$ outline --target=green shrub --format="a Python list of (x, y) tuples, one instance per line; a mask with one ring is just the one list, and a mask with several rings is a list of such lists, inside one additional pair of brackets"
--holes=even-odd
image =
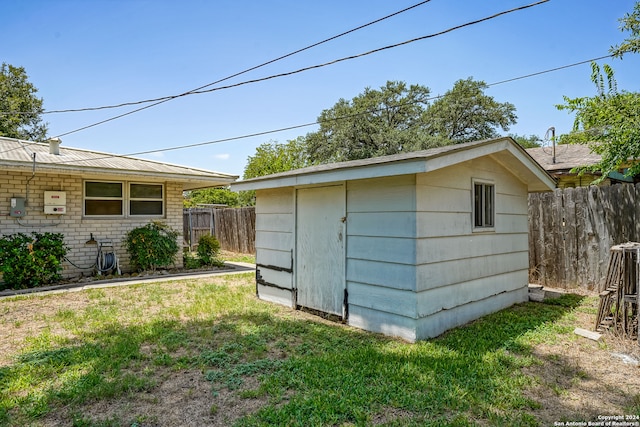
[(175, 257), (179, 250), (177, 239), (179, 233), (173, 230), (167, 225), (159, 221), (154, 221), (144, 226), (136, 228), (127, 233), (125, 240), (126, 249), (130, 257), (131, 267), (139, 271), (154, 270), (160, 267), (167, 267), (173, 264)]
[(34, 232), (29, 235), (21, 233), (3, 236), (0, 240), (0, 270), (5, 285), (0, 285), (0, 289), (6, 288), (19, 289), (37, 287), (53, 283), (61, 279), (62, 263), (68, 249), (63, 240), (64, 236), (59, 233), (40, 233)]
[(203, 265), (210, 266), (221, 266), (225, 263), (218, 259), (220, 248), (220, 244), (217, 238), (209, 234), (200, 237), (198, 241), (197, 253), (200, 260)]
[(185, 269), (196, 269), (201, 267), (201, 262), (199, 258), (195, 256), (190, 252), (187, 251), (183, 253), (183, 265)]

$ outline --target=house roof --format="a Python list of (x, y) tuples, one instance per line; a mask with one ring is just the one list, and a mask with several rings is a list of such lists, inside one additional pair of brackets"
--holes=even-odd
[(10, 138), (0, 137), (0, 166), (3, 170), (20, 171), (33, 171), (35, 155), (35, 171), (49, 172), (73, 175), (80, 175), (84, 177), (111, 177), (115, 175), (129, 179), (148, 179), (168, 181), (182, 183), (184, 190), (227, 185), (236, 180), (238, 176), (183, 166), (90, 150), (67, 147), (60, 145), (58, 154), (51, 154), (49, 144), (21, 140)]
[(526, 184), (530, 192), (547, 191), (555, 189), (555, 181), (531, 156), (510, 137), (504, 137), (490, 140), (485, 140), (387, 156), (312, 166), (304, 168), (236, 182), (231, 185), (231, 189), (235, 191), (265, 189), (292, 186), (320, 184), (340, 181), (429, 172), (483, 156), (490, 156)]
[(526, 150), (544, 169), (550, 172), (557, 172), (568, 171), (576, 167), (585, 166), (590, 166), (596, 164), (602, 160), (599, 154), (593, 153), (588, 145), (576, 144), (565, 144), (561, 145), (557, 145), (555, 149), (555, 164), (553, 161), (553, 147), (545, 147), (531, 148)]

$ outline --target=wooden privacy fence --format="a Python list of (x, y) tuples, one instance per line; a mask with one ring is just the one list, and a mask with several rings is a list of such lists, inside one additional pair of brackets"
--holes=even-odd
[(640, 237), (640, 184), (622, 184), (602, 187), (595, 186), (563, 189), (558, 189), (551, 193), (535, 193), (529, 195), (529, 282), (550, 286), (568, 288), (580, 287), (601, 291), (605, 281), (610, 254), (610, 247), (630, 241), (638, 241)]
[(222, 249), (242, 253), (255, 253), (255, 207), (246, 207), (244, 208), (197, 208), (183, 209), (183, 227), (184, 245), (195, 251), (198, 241), (201, 236), (207, 234), (215, 235), (220, 243)]

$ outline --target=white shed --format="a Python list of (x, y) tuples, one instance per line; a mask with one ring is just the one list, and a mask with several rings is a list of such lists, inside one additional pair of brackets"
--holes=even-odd
[(349, 325), (414, 341), (436, 336), (447, 330), (487, 314), (526, 300), (528, 296), (528, 249), (527, 196), (529, 192), (549, 191), (555, 188), (555, 181), (511, 138), (506, 137), (382, 157), (315, 166), (238, 182), (231, 184), (233, 191), (256, 190), (256, 289), (261, 299), (338, 316)]

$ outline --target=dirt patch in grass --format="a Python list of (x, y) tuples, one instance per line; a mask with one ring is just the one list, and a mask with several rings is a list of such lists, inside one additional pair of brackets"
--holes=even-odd
[(51, 297), (47, 298), (29, 297), (5, 301), (0, 308), (0, 367), (8, 365), (12, 360), (13, 355), (17, 354), (27, 343), (27, 337), (36, 336), (47, 330), (53, 335), (69, 338), (73, 336), (65, 328), (54, 325), (48, 320), (58, 313), (65, 310), (73, 311), (85, 307), (89, 301), (85, 293), (79, 293), (70, 298), (64, 297)]
[(407, 422), (407, 421), (412, 419), (416, 415), (409, 411), (397, 408), (391, 407), (386, 407), (381, 411), (372, 417), (371, 422), (372, 425), (386, 425), (392, 423), (400, 423), (403, 421)]
[[(575, 335), (554, 344), (539, 344), (533, 350), (533, 354), (540, 363), (524, 369), (525, 373), (534, 379), (534, 386), (527, 391), (528, 396), (540, 404), (540, 408), (532, 410), (532, 414), (538, 419), (541, 425), (554, 425), (554, 422), (589, 420), (597, 421), (599, 416), (608, 415), (631, 415), (630, 408), (638, 403), (640, 396), (640, 368), (637, 363), (640, 359), (640, 348), (637, 341), (622, 339), (608, 332), (597, 342)], [(572, 326), (593, 330), (594, 314), (577, 311)]]
[(248, 381), (241, 389), (232, 392), (227, 390), (215, 391), (209, 381), (205, 380), (203, 373), (198, 370), (188, 370), (172, 371), (165, 369), (157, 369), (153, 374), (157, 382), (156, 386), (146, 392), (134, 393), (116, 399), (102, 400), (84, 405), (74, 415), (65, 410), (52, 413), (42, 420), (45, 426), (68, 426), (70, 418), (80, 419), (87, 424), (92, 423), (98, 425), (135, 425), (139, 427), (174, 426), (230, 426), (238, 419), (259, 409), (265, 403), (260, 399), (239, 397), (239, 392), (257, 385), (257, 382)]

